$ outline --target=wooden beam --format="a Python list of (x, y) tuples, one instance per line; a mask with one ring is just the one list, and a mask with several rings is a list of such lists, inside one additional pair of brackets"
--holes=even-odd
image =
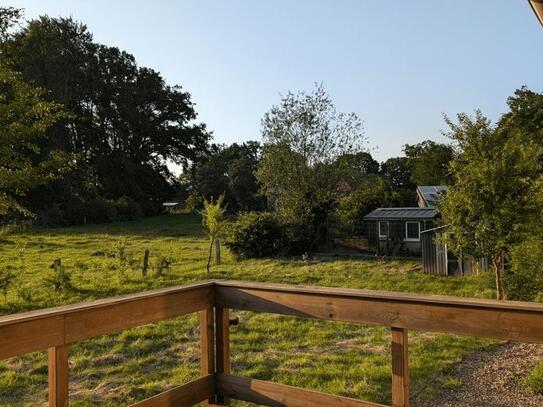
[(392, 339), (392, 407), (409, 407), (409, 380), (408, 357), (408, 333), (407, 329), (391, 327)]
[(206, 400), (214, 394), (214, 375), (206, 375), (188, 383), (173, 388), (155, 396), (131, 405), (130, 407), (188, 407), (200, 402)]
[[(214, 312), (213, 307), (200, 311), (200, 370), (201, 376), (213, 375), (215, 372), (215, 363), (214, 340)], [(215, 398), (214, 395), (202, 404), (204, 405), (211, 405), (215, 403)]]
[(299, 287), (268, 284), (229, 282), (216, 282), (215, 303), (217, 307), (290, 315), (299, 317), (373, 324), (428, 331), (477, 336), (518, 341), (543, 343), (543, 305), (539, 304), (504, 301), (479, 300), (448, 297), (385, 292), (366, 290), (350, 290), (313, 287)]
[(339, 406), (344, 407), (387, 407), (383, 405), (340, 396), (332, 395), (310, 390), (269, 382), (244, 378), (225, 374), (216, 374), (216, 390), (219, 395), (262, 405), (274, 407), (335, 407)]
[(68, 407), (69, 403), (69, 383), (68, 350), (68, 346), (60, 346), (56, 347), (48, 348), (48, 387), (49, 407)]
[[(215, 308), (215, 324), (216, 332), (215, 330), (216, 346), (216, 373), (230, 373), (230, 357), (229, 316), (229, 310), (222, 308)], [(224, 397), (218, 396), (216, 402), (219, 405), (228, 405), (227, 401)]]
[(76, 342), (91, 337), (117, 332), (122, 330), (192, 313), (211, 306), (213, 292), (212, 287), (202, 287), (187, 291), (168, 293), (162, 295), (121, 302), (117, 304), (111, 304), (106, 307), (89, 308), (66, 315), (66, 343)]
[(214, 282), (209, 281), (180, 287), (172, 287), (94, 301), (4, 316), (0, 318), (0, 359), (46, 349), (78, 341), (99, 335), (112, 333), (125, 329), (197, 311), (212, 306)]

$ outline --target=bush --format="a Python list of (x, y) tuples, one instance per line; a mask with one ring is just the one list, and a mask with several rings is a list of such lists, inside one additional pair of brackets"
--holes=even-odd
[(234, 254), (240, 258), (259, 258), (277, 255), (283, 251), (288, 247), (288, 243), (285, 228), (273, 213), (248, 212), (239, 216), (235, 222), (229, 224), (225, 244)]
[(505, 283), (508, 299), (528, 301), (538, 300), (541, 301), (543, 296), (543, 273), (541, 269), (543, 262), (543, 239), (536, 236), (513, 247), (511, 251), (511, 268), (505, 277)]
[(538, 394), (543, 394), (543, 362), (541, 362), (536, 365), (524, 379), (523, 382), (533, 393)]
[(117, 220), (133, 220), (138, 218), (142, 216), (143, 212), (140, 206), (136, 201), (129, 197), (124, 196), (114, 202), (114, 204), (117, 214)]
[(87, 202), (86, 206), (87, 212), (87, 223), (98, 223), (111, 222), (117, 219), (117, 211), (115, 205), (108, 201), (100, 199), (94, 199)]

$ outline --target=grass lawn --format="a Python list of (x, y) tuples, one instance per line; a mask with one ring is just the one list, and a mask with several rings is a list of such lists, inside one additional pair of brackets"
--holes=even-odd
[[(11, 266), (18, 275), (4, 296), (0, 293), (0, 313), (5, 314), (106, 297), (213, 278), (247, 280), (312, 285), (375, 289), (489, 298), (494, 295), (491, 275), (458, 278), (431, 276), (419, 273), (420, 263), (414, 260), (335, 259), (309, 264), (297, 259), (272, 259), (237, 261), (224, 249), (222, 265), (212, 267), (212, 274), (205, 274), (205, 263), (208, 245), (197, 216), (178, 215), (144, 219), (139, 221), (7, 234), (0, 236), (1, 269)], [(390, 403), (391, 360), (389, 330), (385, 328), (245, 312), (238, 312), (242, 324), (231, 329), (233, 373), (384, 403)], [(190, 315), (78, 343), (70, 348), (71, 406), (125, 406), (197, 377), (199, 360), (197, 315)], [(466, 354), (490, 345), (491, 340), (410, 331), (410, 359), (412, 396), (422, 398), (430, 397), (441, 388), (459, 384), (451, 376), (453, 365)], [(41, 352), (0, 362), (0, 406), (40, 405), (46, 400), (47, 366), (46, 353)], [(71, 289), (55, 292), (52, 264), (56, 258), (62, 259), (62, 267), (71, 277)], [(150, 270), (146, 277), (142, 276), (141, 265), (145, 248), (150, 250)]]

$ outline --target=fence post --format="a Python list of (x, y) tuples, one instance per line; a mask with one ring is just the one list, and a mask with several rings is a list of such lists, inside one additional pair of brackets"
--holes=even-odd
[(48, 389), (49, 407), (68, 407), (69, 403), (69, 392), (68, 369), (68, 345), (63, 345), (61, 346), (53, 347), (48, 349)]
[(408, 357), (408, 329), (391, 327), (392, 339), (392, 407), (409, 407), (409, 380)]
[[(201, 351), (200, 366), (201, 376), (205, 376), (209, 374), (213, 374), (215, 372), (214, 331), (214, 317), (213, 308), (207, 308), (207, 309), (200, 311), (200, 345)], [(215, 401), (213, 396), (207, 402), (203, 402), (202, 405), (206, 406), (213, 405)]]
[[(216, 308), (215, 312), (216, 322), (216, 330), (215, 334), (216, 342), (216, 373), (230, 373), (230, 351), (229, 328), (230, 323), (229, 318), (229, 309), (220, 308)], [(223, 397), (217, 396), (217, 405), (228, 405), (227, 400)]]

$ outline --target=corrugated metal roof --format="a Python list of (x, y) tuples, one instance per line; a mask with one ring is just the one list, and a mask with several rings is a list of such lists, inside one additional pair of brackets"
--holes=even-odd
[(424, 185), (426, 186), (418, 186), (417, 188), (419, 192), (428, 206), (436, 206), (440, 194), (448, 190), (448, 186), (444, 185), (432, 186)]
[(364, 217), (363, 219), (368, 220), (387, 219), (385, 220), (406, 220), (413, 219), (417, 220), (432, 219), (436, 217), (438, 213), (437, 208), (431, 208), (423, 207), (425, 208), (413, 207), (406, 207), (404, 208), (380, 208), (373, 211)]

